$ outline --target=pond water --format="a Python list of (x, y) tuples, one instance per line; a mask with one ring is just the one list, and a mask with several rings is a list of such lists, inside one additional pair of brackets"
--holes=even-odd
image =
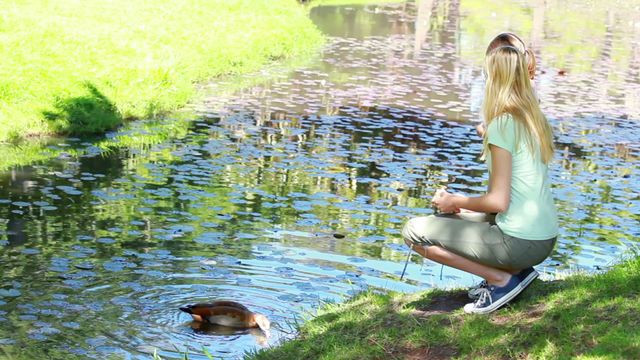
[[(164, 358), (177, 358), (188, 348), (192, 359), (201, 359), (203, 346), (218, 358), (241, 358), (245, 351), (273, 345), (294, 335), (294, 325), (327, 301), (341, 301), (363, 289), (387, 289), (410, 292), (431, 287), (468, 286), (479, 279), (413, 257), (404, 282), (399, 280), (406, 254), (399, 232), (407, 218), (432, 213), (429, 203), (434, 190), (443, 184), (460, 193), (474, 194), (486, 189), (486, 165), (477, 159), (482, 145), (474, 129), (482, 86), (481, 64), (485, 45), (493, 34), (506, 29), (522, 34), (538, 56), (537, 90), (544, 110), (555, 128), (558, 151), (551, 170), (561, 223), (561, 237), (553, 255), (537, 268), (548, 278), (566, 270), (602, 271), (626, 253), (638, 241), (640, 204), (637, 185), (640, 130), (640, 25), (637, 6), (623, 4), (611, 10), (595, 3), (583, 9), (582, 2), (546, 2), (424, 1), (381, 5), (321, 6), (310, 9), (310, 17), (330, 37), (320, 56), (295, 71), (269, 70), (232, 80), (250, 83), (257, 78), (269, 79), (230, 94), (224, 80), (208, 86), (206, 100), (196, 105), (197, 119), (137, 123), (107, 137), (116, 147), (101, 146), (100, 140), (61, 139), (50, 146), (61, 154), (54, 160), (0, 173), (0, 354), (22, 358), (108, 358), (149, 359), (155, 348)], [(178, 306), (217, 299), (234, 299), (268, 316), (275, 325), (269, 337), (258, 331), (239, 331), (194, 325)], [(170, 134), (163, 140), (140, 144), (136, 139), (158, 134), (159, 129)]]

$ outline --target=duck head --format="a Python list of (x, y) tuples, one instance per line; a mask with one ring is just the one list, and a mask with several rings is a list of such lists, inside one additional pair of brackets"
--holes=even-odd
[(265, 315), (259, 314), (254, 314), (254, 319), (256, 323), (260, 329), (266, 332), (270, 329), (270, 322)]
[(196, 314), (193, 313), (193, 309), (195, 305), (186, 305), (188, 306), (179, 307), (180, 310), (191, 315), (194, 321), (199, 322), (203, 322), (204, 320), (200, 315)]

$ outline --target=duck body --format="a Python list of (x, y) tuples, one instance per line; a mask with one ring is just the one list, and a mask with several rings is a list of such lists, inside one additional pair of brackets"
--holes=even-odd
[(264, 315), (252, 312), (246, 307), (239, 303), (231, 301), (217, 301), (210, 303), (199, 303), (180, 307), (180, 310), (190, 314), (194, 321), (203, 322), (237, 328), (251, 328), (258, 327), (266, 332), (270, 327), (270, 322)]

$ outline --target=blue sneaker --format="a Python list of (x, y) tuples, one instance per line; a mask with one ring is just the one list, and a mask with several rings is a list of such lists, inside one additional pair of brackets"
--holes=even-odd
[[(520, 280), (520, 284), (523, 289), (525, 288), (534, 280), (540, 275), (532, 266), (528, 268), (524, 269), (513, 276), (517, 276)], [(483, 292), (483, 289), (488, 288), (488, 283), (483, 279), (480, 283), (472, 287), (468, 291), (468, 297), (474, 300), (478, 299)]]
[(464, 308), (465, 313), (471, 313), (484, 314), (492, 312), (510, 301), (525, 289), (521, 285), (521, 279), (515, 275), (511, 277), (506, 285), (502, 287), (491, 285), (480, 290), (480, 296), (474, 303), (466, 304)]
[(517, 276), (520, 280), (520, 285), (523, 289), (525, 288), (539, 276), (539, 274), (533, 267), (529, 267), (529, 268), (524, 269), (514, 276)]

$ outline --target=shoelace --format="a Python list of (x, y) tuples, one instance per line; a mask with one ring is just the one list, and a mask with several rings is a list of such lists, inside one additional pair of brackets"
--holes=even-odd
[(478, 293), (481, 289), (489, 287), (488, 286), (488, 282), (487, 284), (486, 280), (482, 280), (482, 281), (469, 289), (468, 293), (475, 298), (478, 296)]
[(481, 305), (486, 302), (487, 299), (491, 305), (492, 301), (491, 292), (489, 288), (482, 288), (479, 290), (480, 294), (479, 298), (476, 300), (475, 305), (477, 306)]
[(488, 284), (486, 280), (482, 280), (479, 284), (477, 284), (474, 288), (479, 290), (480, 289), (488, 287)]

